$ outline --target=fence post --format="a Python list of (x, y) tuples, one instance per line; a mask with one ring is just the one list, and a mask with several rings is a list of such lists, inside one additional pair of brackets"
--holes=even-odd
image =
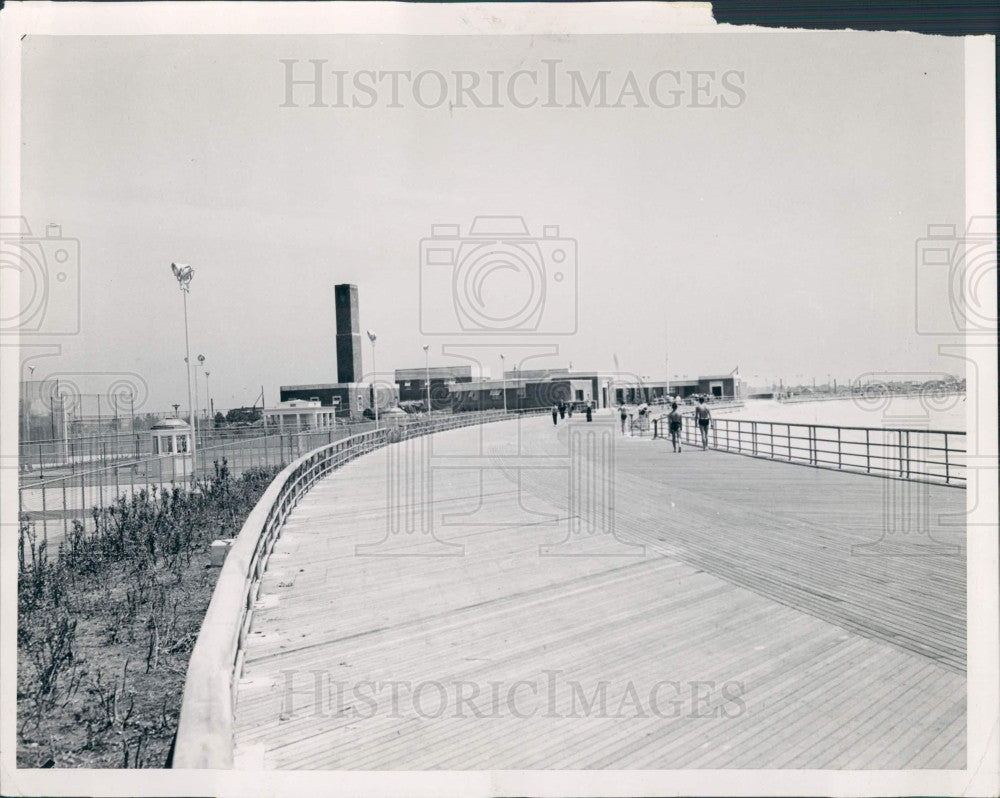
[(905, 430), (906, 454), (906, 476), (908, 480), (911, 475), (910, 450), (911, 446), (910, 441), (910, 430)]
[(757, 421), (751, 421), (751, 445), (752, 453), (755, 457), (757, 454)]
[(41, 485), (42, 493), (42, 509), (43, 531), (43, 538), (47, 543), (47, 516), (46, 493), (46, 489), (45, 485)]
[(949, 461), (948, 434), (948, 432), (944, 432), (944, 446), (945, 468), (945, 480), (946, 484), (950, 484)]
[(870, 473), (870, 429), (866, 427), (865, 432), (865, 445), (866, 467), (866, 473)]
[(842, 453), (841, 432), (841, 428), (837, 426), (837, 433), (838, 455), (838, 469), (842, 469)]
[(42, 448), (42, 444), (38, 443), (39, 459), (39, 477), (40, 479), (44, 478), (44, 470)]

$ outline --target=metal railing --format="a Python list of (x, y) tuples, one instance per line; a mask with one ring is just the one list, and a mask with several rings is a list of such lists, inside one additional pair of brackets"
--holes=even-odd
[[(109, 433), (97, 435), (19, 442), (19, 471), (23, 476), (44, 479), (60, 469), (67, 467), (74, 469), (102, 466), (124, 460), (136, 460), (153, 456), (151, 431)], [(340, 438), (374, 427), (373, 422), (338, 422), (335, 426), (323, 428), (304, 427), (300, 430), (271, 428), (210, 428), (198, 430), (198, 448), (212, 448), (228, 442), (296, 434), (327, 434), (333, 429)]]
[[(46, 466), (43, 472), (20, 473), (19, 506), (20, 517), (33, 522), (43, 538), (56, 540), (67, 534), (77, 520), (88, 529), (94, 524), (92, 508), (109, 506), (122, 496), (127, 497), (142, 490), (161, 490), (176, 486), (191, 488), (200, 480), (210, 478), (214, 473), (216, 464), (225, 461), (230, 472), (238, 476), (250, 468), (277, 466), (291, 462), (310, 450), (375, 428), (374, 422), (367, 421), (316, 430), (209, 441), (197, 449), (193, 471), (189, 454), (153, 455), (145, 451), (138, 457), (129, 454), (126, 446), (97, 459), (76, 459)], [(447, 429), (454, 417), (447, 418), (415, 416), (402, 419), (396, 427), (417, 432), (431, 424), (436, 429)], [(475, 423), (483, 414), (475, 414), (462, 423)]]
[[(717, 450), (821, 468), (964, 488), (966, 484), (966, 432), (910, 428), (882, 428), (837, 426), (721, 418), (714, 420), (708, 432), (708, 447)], [(702, 446), (701, 432), (693, 417), (684, 416), (680, 441), (685, 445)], [(666, 418), (660, 417), (654, 437), (668, 438)]]
[(172, 763), (174, 768), (207, 768), (228, 769), (233, 766), (233, 715), (238, 681), (242, 673), (245, 642), (251, 626), (253, 611), (269, 556), (287, 517), (299, 500), (317, 480), (355, 458), (391, 443), (425, 434), (518, 417), (516, 412), (488, 411), (483, 413), (458, 415), (445, 419), (417, 421), (369, 431), (319, 447), (292, 462), (274, 479), (247, 518), (224, 563), (188, 666)]

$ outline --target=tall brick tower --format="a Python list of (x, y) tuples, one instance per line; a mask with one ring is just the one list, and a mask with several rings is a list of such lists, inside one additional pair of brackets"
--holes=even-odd
[(337, 365), (338, 383), (358, 383), (362, 381), (363, 372), (357, 286), (352, 284), (335, 285), (336, 339)]

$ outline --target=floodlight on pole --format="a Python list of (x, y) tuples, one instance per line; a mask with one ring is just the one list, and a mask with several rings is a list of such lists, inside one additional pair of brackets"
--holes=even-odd
[(430, 345), (426, 344), (422, 346), (425, 353), (425, 377), (427, 400), (427, 413), (430, 414), (431, 410), (431, 396), (429, 374), (429, 353)]
[(178, 282), (183, 298), (185, 345), (185, 366), (187, 374), (188, 400), (192, 425), (192, 438), (190, 450), (192, 461), (192, 479), (195, 473), (197, 462), (196, 456), (197, 438), (196, 413), (192, 390), (189, 341), (187, 305), (186, 299), (190, 289), (190, 284), (193, 278), (194, 268), (187, 264), (171, 263), (171, 270)]
[(374, 331), (366, 330), (366, 333), (371, 343), (372, 351), (372, 402), (374, 407), (374, 411), (376, 430), (379, 426), (379, 414), (377, 388), (377, 384), (375, 361), (375, 344), (377, 337)]

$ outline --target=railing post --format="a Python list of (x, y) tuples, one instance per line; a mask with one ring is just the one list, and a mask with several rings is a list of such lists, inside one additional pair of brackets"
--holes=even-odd
[(944, 447), (945, 469), (945, 479), (946, 485), (950, 483), (949, 463), (948, 432), (944, 432)]
[(841, 432), (841, 428), (839, 427), (837, 428), (838, 460), (838, 469), (842, 469), (842, 453)]
[(751, 421), (751, 439), (752, 453), (755, 457), (757, 454), (757, 421)]
[(871, 473), (870, 462), (871, 457), (870, 452), (870, 429), (866, 427), (865, 432), (865, 445), (866, 467), (866, 473)]
[(905, 433), (906, 451), (906, 477), (909, 479), (911, 475), (910, 448), (911, 448), (910, 439), (910, 430), (906, 430)]

